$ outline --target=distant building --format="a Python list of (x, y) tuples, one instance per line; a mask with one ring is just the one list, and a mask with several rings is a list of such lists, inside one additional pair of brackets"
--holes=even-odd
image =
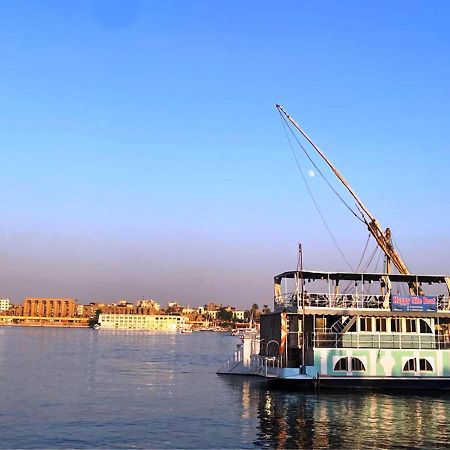
[(75, 300), (71, 298), (26, 298), (23, 302), (23, 315), (33, 317), (75, 317), (77, 304)]
[(81, 317), (85, 316), (84, 315), (84, 306), (86, 305), (79, 305), (77, 304), (75, 309), (76, 313), (76, 316)]
[(245, 312), (244, 310), (234, 310), (233, 313), (233, 317), (237, 320), (244, 320), (244, 316)]
[(205, 308), (207, 312), (212, 311), (218, 311), (221, 307), (222, 309), (222, 304), (210, 303), (206, 305), (205, 304)]
[(0, 311), (4, 311), (9, 309), (11, 305), (10, 306), (10, 302), (9, 298), (0, 298)]
[(3, 311), (0, 311), (1, 316), (2, 315), (9, 316), (22, 316), (23, 314), (23, 306), (21, 305), (10, 305), (10, 306), (7, 310)]
[(154, 311), (158, 311), (160, 310), (160, 306), (155, 300), (149, 299), (141, 299), (137, 304), (138, 307), (143, 308), (150, 308), (156, 310)]
[(216, 320), (219, 312), (219, 310), (209, 310), (204, 314), (211, 320)]
[(96, 316), (97, 312), (98, 311), (99, 311), (107, 305), (104, 303), (96, 303), (92, 302), (86, 305), (82, 305), (83, 307), (83, 312), (82, 317), (87, 318), (92, 318)]
[(171, 314), (181, 314), (181, 313), (183, 309), (184, 308), (175, 301), (169, 301), (167, 304), (166, 313)]

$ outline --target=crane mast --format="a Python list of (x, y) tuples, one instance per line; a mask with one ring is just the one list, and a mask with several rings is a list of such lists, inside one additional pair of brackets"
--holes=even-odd
[[(384, 231), (379, 223), (360, 199), (343, 176), (331, 162), (328, 158), (319, 148), (293, 118), (285, 111), (281, 105), (276, 104), (276, 107), (303, 136), (325, 162), (355, 200), (364, 222), (377, 243), (386, 255), (386, 273), (390, 273), (390, 269), (391, 261), (395, 266), (400, 274), (408, 275), (410, 272), (406, 264), (401, 257), (396, 251), (392, 243), (391, 236), (391, 232), (389, 228)], [(409, 285), (411, 293), (416, 294), (423, 294), (421, 287), (414, 282)]]

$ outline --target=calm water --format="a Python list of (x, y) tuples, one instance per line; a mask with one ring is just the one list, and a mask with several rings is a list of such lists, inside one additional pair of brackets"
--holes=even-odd
[(215, 371), (240, 341), (234, 337), (210, 333), (182, 335), (97, 331), (84, 329), (14, 328), (1, 327), (0, 332), (0, 448), (9, 448), (309, 448), (448, 448), (450, 440), (450, 397), (428, 396), (385, 395), (369, 393), (321, 394), (267, 390), (265, 384), (254, 378), (216, 376)]

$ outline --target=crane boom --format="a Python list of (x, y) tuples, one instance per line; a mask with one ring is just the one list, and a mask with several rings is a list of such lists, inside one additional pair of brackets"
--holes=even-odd
[[(326, 163), (355, 200), (362, 214), (363, 219), (369, 231), (373, 236), (378, 244), (385, 254), (388, 259), (395, 265), (400, 274), (410, 274), (409, 269), (401, 257), (394, 248), (391, 242), (391, 235), (389, 227), (384, 232), (379, 223), (360, 199), (343, 176), (331, 162), (328, 158), (319, 148), (298, 124), (284, 109), (281, 105), (276, 104), (276, 108), (285, 116), (310, 144), (319, 155)], [(418, 293), (421, 291), (420, 286), (414, 285), (412, 290)]]

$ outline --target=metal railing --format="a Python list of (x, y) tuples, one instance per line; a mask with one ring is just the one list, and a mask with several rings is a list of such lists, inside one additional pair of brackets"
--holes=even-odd
[(420, 333), (402, 334), (364, 333), (346, 333), (344, 334), (325, 332), (311, 333), (306, 334), (306, 346), (312, 346), (316, 348), (367, 348), (390, 349), (450, 349), (450, 335), (418, 334)]
[(251, 372), (257, 375), (267, 377), (274, 376), (278, 376), (281, 368), (282, 368), (282, 359), (281, 355), (271, 357), (259, 355), (251, 355)]
[[(296, 293), (285, 293), (274, 298), (274, 303), (276, 308), (281, 308), (294, 309), (301, 308), (303, 301), (306, 307), (338, 308), (347, 309), (390, 309), (390, 300), (388, 296), (369, 294), (362, 294), (358, 293), (348, 294), (316, 293), (304, 293), (304, 300)], [(441, 295), (437, 295), (437, 311), (450, 311), (450, 297)]]
[(240, 347), (234, 353), (231, 358), (228, 359), (220, 368), (217, 372), (218, 373), (230, 373), (237, 365), (243, 361), (243, 349), (244, 348)]

